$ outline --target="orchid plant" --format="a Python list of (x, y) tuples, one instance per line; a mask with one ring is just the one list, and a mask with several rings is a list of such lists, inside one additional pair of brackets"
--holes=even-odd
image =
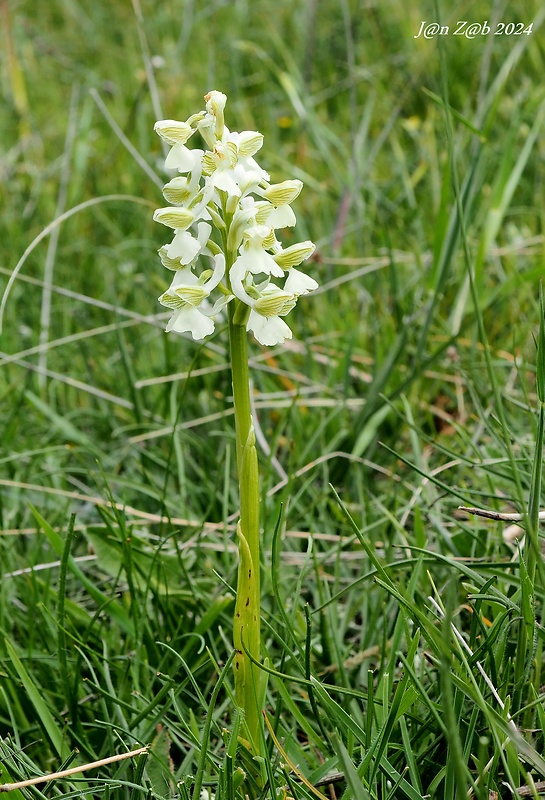
[[(247, 330), (252, 333), (260, 344), (270, 346), (281, 344), (293, 334), (284, 319), (302, 295), (317, 289), (317, 282), (297, 268), (316, 248), (307, 240), (284, 248), (275, 233), (278, 229), (295, 226), (296, 218), (291, 206), (303, 187), (300, 179), (271, 184), (269, 175), (253, 157), (263, 145), (263, 135), (255, 131), (230, 132), (224, 122), (225, 94), (213, 90), (205, 96), (205, 108), (184, 121), (164, 120), (155, 123), (155, 131), (171, 148), (165, 160), (165, 168), (179, 173), (164, 186), (163, 195), (170, 205), (156, 210), (153, 219), (174, 230), (172, 241), (159, 249), (160, 262), (174, 275), (170, 286), (158, 300), (173, 312), (165, 330), (189, 334), (198, 341), (214, 333), (216, 320), (226, 313), (228, 317), (239, 485), (240, 519), (237, 528), (239, 544), (239, 565), (233, 636), (235, 652), (235, 699), (244, 712), (248, 748), (257, 756), (261, 747), (261, 711), (265, 686), (257, 664), (260, 658), (260, 534), (258, 464), (250, 401)], [(188, 140), (198, 132), (207, 149), (187, 148)]]

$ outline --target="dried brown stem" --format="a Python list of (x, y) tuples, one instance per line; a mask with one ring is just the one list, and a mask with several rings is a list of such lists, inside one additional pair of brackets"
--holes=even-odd
[(0, 792), (8, 792), (14, 790), (21, 789), (33, 785), (63, 778), (118, 761), (143, 754), (148, 752), (148, 745), (135, 750), (119, 754), (72, 768), (22, 781), (0, 785)]

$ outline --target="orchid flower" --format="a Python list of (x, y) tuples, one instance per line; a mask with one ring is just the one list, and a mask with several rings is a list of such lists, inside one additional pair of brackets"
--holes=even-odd
[(204, 270), (199, 279), (188, 266), (176, 271), (173, 281), (169, 289), (160, 296), (159, 301), (162, 305), (175, 310), (167, 325), (166, 331), (175, 331), (179, 333), (190, 332), (195, 340), (203, 339), (214, 331), (215, 326), (212, 318), (231, 298), (221, 297), (212, 308), (208, 301), (209, 295), (219, 284), (225, 273), (225, 259), (223, 254), (218, 254), (214, 259), (214, 270)]

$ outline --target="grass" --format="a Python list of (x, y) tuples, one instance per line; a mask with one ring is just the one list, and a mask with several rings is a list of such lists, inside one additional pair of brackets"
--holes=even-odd
[[(2, 65), (2, 280), (20, 263), (5, 306), (0, 361), (1, 430), (0, 741), (3, 783), (59, 770), (151, 744), (149, 754), (13, 794), (38, 797), (175, 797), (258, 798), (464, 798), (538, 797), (545, 792), (542, 611), (544, 587), (539, 528), (543, 427), (543, 311), (538, 293), (543, 259), (543, 39), (540, 3), (440, 5), (437, 11), (394, 4), (247, 2), (92, 4), (53, 0), (36, 14), (28, 3), (3, 4), (4, 42)], [(263, 164), (278, 181), (289, 176), (304, 180), (294, 240), (310, 238), (319, 246), (310, 270), (322, 287), (297, 305), (290, 345), (267, 351), (250, 342), (262, 480), (264, 667), (269, 673), (260, 784), (242, 779), (250, 764), (239, 739), (230, 665), (234, 588), (235, 446), (224, 330), (204, 345), (166, 334), (156, 297), (167, 287), (155, 252), (164, 237), (150, 216), (160, 202), (162, 153), (152, 125), (158, 117), (185, 118), (211, 87), (227, 92), (233, 127), (264, 132)], [(462, 19), (535, 22), (532, 36), (414, 39), (423, 18), (449, 23)], [(506, 523), (459, 514), (458, 505), (522, 512), (527, 535), (521, 544), (504, 538)]]

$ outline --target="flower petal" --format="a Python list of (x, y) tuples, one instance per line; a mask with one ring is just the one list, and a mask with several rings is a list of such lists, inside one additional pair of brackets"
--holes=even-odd
[(202, 285), (209, 293), (218, 286), (225, 274), (225, 257), (222, 252), (213, 257), (214, 265), (213, 275)]
[(222, 296), (215, 302), (213, 307), (209, 309), (203, 308), (201, 312), (208, 316), (213, 317), (217, 316), (228, 304), (230, 301), (234, 299), (234, 295), (230, 294), (232, 295)]
[(267, 224), (276, 229), (288, 227), (293, 227), (296, 223), (296, 217), (290, 205), (285, 204), (272, 209), (267, 216)]
[(319, 284), (314, 279), (302, 272), (293, 268), (288, 271), (288, 276), (284, 285), (284, 290), (289, 293), (298, 296), (311, 292), (318, 288)]

